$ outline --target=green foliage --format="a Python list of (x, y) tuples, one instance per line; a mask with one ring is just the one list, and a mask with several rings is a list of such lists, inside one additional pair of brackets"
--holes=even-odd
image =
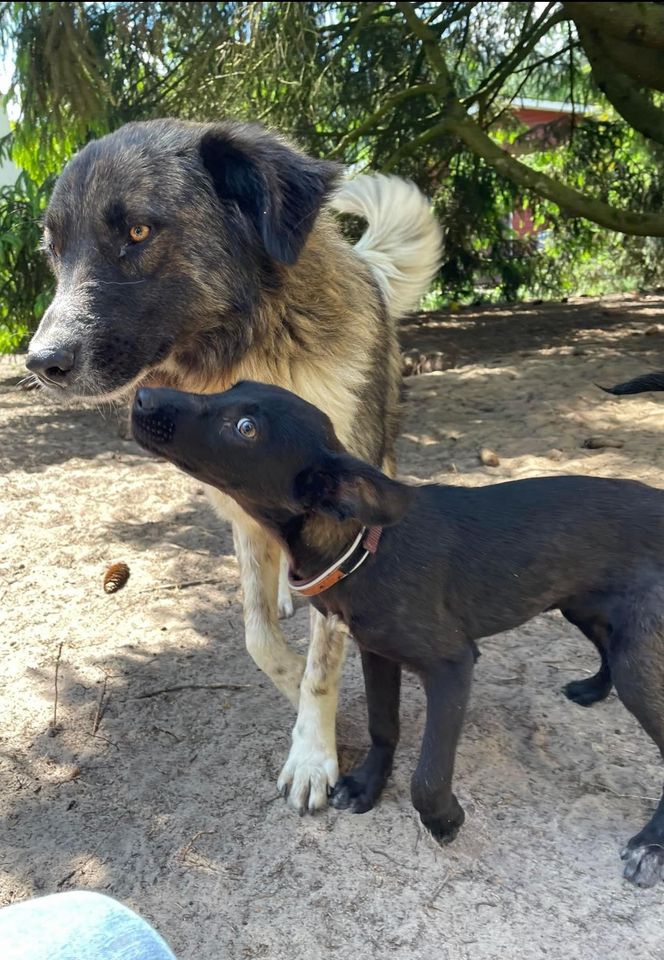
[[(527, 282), (528, 289), (540, 295), (596, 294), (657, 286), (664, 282), (664, 241), (659, 238), (627, 237), (603, 230), (590, 221), (567, 216), (553, 204), (543, 202), (533, 195), (523, 198), (534, 209), (547, 229), (546, 239)], [(557, 174), (563, 180), (611, 204), (618, 205), (629, 199), (634, 206), (647, 210), (664, 209), (664, 147), (646, 141), (623, 121), (605, 118), (587, 118), (576, 129), (566, 149), (549, 151), (535, 156), (531, 166)]]
[(0, 189), (0, 353), (6, 353), (21, 348), (29, 331), (33, 329), (45, 310), (51, 295), (51, 275), (40, 249), (41, 231), (41, 217), (53, 184), (52, 178), (37, 186), (25, 172), (19, 176), (15, 185)]
[[(444, 261), (439, 280), (442, 299), (514, 298), (525, 293), (553, 295), (633, 284), (662, 282), (662, 241), (612, 235), (588, 221), (568, 217), (554, 204), (522, 189), (464, 146), (444, 121), (450, 110), (430, 56), (402, 9), (409, 6), (432, 34), (459, 102), (480, 127), (508, 146), (522, 133), (509, 110), (516, 95), (598, 104), (605, 114), (579, 123), (568, 143), (527, 155), (527, 164), (588, 195), (617, 207), (659, 212), (664, 206), (663, 147), (645, 139), (614, 113), (596, 87), (575, 29), (559, 4), (464, 2), (437, 3), (191, 2), (0, 3), (0, 49), (15, 59), (11, 97), (22, 110), (12, 138), (12, 155), (23, 174), (15, 187), (0, 191), (0, 351), (14, 348), (35, 325), (48, 299), (51, 281), (39, 252), (39, 219), (56, 174), (78, 147), (130, 120), (170, 115), (194, 119), (212, 119), (227, 116), (256, 119), (288, 132), (313, 155), (335, 158), (358, 170), (373, 168), (411, 177), (434, 201), (445, 230)], [(526, 204), (548, 232), (545, 244), (518, 239), (510, 229), (510, 211)]]

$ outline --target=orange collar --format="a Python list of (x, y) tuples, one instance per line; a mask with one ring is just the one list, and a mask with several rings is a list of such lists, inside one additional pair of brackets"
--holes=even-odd
[(301, 580), (294, 577), (290, 570), (288, 578), (290, 588), (301, 595), (308, 597), (317, 595), (325, 591), (335, 584), (344, 579), (360, 567), (370, 554), (375, 554), (379, 543), (383, 528), (379, 526), (373, 526), (369, 528), (363, 527), (353, 542), (339, 559), (322, 573), (307, 580)]

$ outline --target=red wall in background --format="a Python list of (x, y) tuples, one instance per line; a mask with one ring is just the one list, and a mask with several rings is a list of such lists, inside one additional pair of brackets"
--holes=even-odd
[[(549, 109), (539, 109), (522, 107), (514, 109), (514, 114), (519, 121), (531, 129), (539, 124), (548, 123), (570, 115), (566, 112)], [(531, 211), (526, 208), (518, 208), (513, 211), (511, 218), (511, 227), (520, 239), (532, 236), (538, 232), (534, 225)]]
[(521, 122), (531, 128), (539, 124), (551, 122), (569, 114), (561, 111), (537, 109), (531, 108), (516, 108), (513, 113)]

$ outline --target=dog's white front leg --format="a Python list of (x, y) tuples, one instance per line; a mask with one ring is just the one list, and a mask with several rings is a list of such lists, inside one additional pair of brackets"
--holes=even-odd
[(278, 600), (278, 612), (281, 619), (289, 618), (293, 616), (294, 612), (294, 605), (288, 581), (288, 559), (284, 553), (281, 553), (279, 571)]
[(304, 676), (301, 683), (298, 717), (292, 735), (292, 744), (289, 756), (278, 780), (278, 788), (301, 814), (314, 811), (327, 805), (328, 796), (338, 777), (338, 762), (336, 746), (336, 715), (341, 671), (345, 657), (347, 629), (334, 618), (326, 619), (312, 607), (311, 612), (311, 639)]
[(269, 538), (256, 524), (246, 525), (235, 523), (233, 528), (236, 551), (240, 567), (244, 601), (245, 639), (248, 651), (260, 669), (268, 675), (275, 685), (291, 702), (297, 710), (299, 701), (299, 690), (305, 664), (304, 658), (289, 647), (278, 624), (278, 584), (281, 552), (276, 542)]

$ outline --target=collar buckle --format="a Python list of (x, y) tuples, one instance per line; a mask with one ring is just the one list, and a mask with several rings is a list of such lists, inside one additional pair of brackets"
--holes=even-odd
[(353, 542), (337, 561), (320, 574), (307, 580), (298, 580), (289, 570), (288, 579), (290, 588), (300, 595), (308, 597), (315, 596), (325, 591), (357, 570), (366, 560), (370, 556), (376, 553), (382, 532), (382, 526), (373, 526), (369, 528), (363, 527)]

